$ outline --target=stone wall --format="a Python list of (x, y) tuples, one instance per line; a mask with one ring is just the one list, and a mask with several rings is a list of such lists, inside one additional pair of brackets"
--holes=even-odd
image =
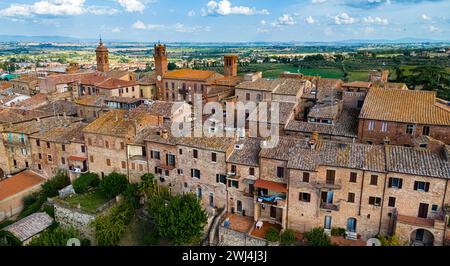
[(236, 231), (225, 227), (222, 224), (219, 228), (219, 245), (226, 246), (277, 246), (280, 244), (277, 242), (270, 242), (266, 240), (254, 237), (246, 233)]
[(95, 219), (96, 215), (83, 212), (75, 209), (69, 208), (58, 203), (54, 203), (55, 213), (55, 219), (61, 226), (66, 227), (72, 227), (80, 231), (83, 237), (90, 239), (92, 243), (95, 243), (94, 232), (93, 228), (89, 224)]

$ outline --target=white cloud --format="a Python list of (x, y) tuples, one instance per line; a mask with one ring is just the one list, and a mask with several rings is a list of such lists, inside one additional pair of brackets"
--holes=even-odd
[(432, 25), (428, 25), (427, 27), (426, 25), (426, 29), (431, 32), (435, 33), (439, 32), (443, 32), (441, 31), (443, 30), (437, 27)]
[(269, 30), (261, 28), (257, 28), (257, 33), (269, 33)]
[(145, 29), (150, 30), (160, 30), (165, 28), (165, 26), (161, 24), (147, 24), (146, 26), (145, 24)]
[(267, 24), (267, 21), (263, 20), (262, 21), (261, 19), (260, 24), (264, 26), (265, 25)]
[(190, 10), (188, 13), (188, 16), (191, 17), (195, 16), (195, 11), (194, 10)]
[(173, 25), (151, 24), (146, 24), (138, 19), (132, 26), (133, 29), (146, 30), (152, 30), (156, 31), (161, 30), (173, 31), (183, 33), (205, 32), (207, 32), (211, 31), (211, 27), (207, 26), (196, 26), (198, 25), (190, 26), (186, 25), (182, 23), (177, 23)]
[(117, 9), (101, 6), (85, 6), (86, 0), (41, 0), (30, 4), (12, 4), (8, 7), (0, 11), (3, 16), (10, 17), (28, 17), (28, 18), (40, 16), (52, 16), (56, 17), (61, 16), (75, 16), (84, 14), (88, 13), (98, 15), (110, 15), (118, 13)]
[(334, 17), (335, 24), (341, 25), (342, 24), (352, 24), (356, 22), (356, 19), (355, 19), (344, 12)]
[(293, 17), (288, 14), (284, 14), (280, 17), (279, 17), (276, 23), (278, 25), (292, 25), (296, 24), (296, 22)]
[(142, 13), (145, 8), (145, 5), (140, 1), (142, 0), (117, 0), (118, 3), (128, 12), (140, 12)]
[(311, 3), (314, 4), (320, 4), (325, 2), (328, 0), (312, 0)]
[(384, 25), (388, 25), (389, 23), (388, 19), (379, 17), (373, 17), (369, 16), (364, 18), (363, 17), (363, 22), (367, 24), (373, 24)]
[(168, 28), (170, 29), (168, 30), (172, 29), (177, 32), (186, 33), (190, 33), (206, 31), (207, 32), (211, 31), (211, 28), (208, 26), (187, 26), (181, 23), (177, 23), (173, 26)]
[(421, 17), (423, 20), (430, 20), (433, 19), (429, 16), (425, 14), (422, 14)]
[(305, 18), (305, 22), (308, 24), (312, 24), (316, 23), (316, 20), (311, 16), (307, 16), (309, 17)]
[(118, 10), (113, 8), (106, 7), (90, 6), (91, 7), (87, 7), (86, 10), (89, 14), (90, 13), (97, 15), (112, 15), (118, 13)]
[(148, 28), (147, 27), (144, 22), (143, 22), (139, 20), (135, 22), (132, 26), (132, 28), (136, 29), (140, 29), (144, 30)]
[(62, 16), (67, 15), (69, 16), (80, 15), (86, 12), (84, 5), (86, 0), (42, 0), (31, 4), (12, 4), (8, 7), (0, 11), (3, 16), (12, 17), (30, 17), (36, 15), (41, 15)]
[(114, 33), (120, 33), (121, 31), (122, 30), (118, 27), (116, 27), (112, 29), (111, 32)]
[(232, 6), (231, 1), (226, 0), (215, 1), (213, 0), (208, 2), (205, 8), (202, 8), (202, 16), (215, 16), (219, 15), (223, 16), (232, 15), (256, 15), (254, 14), (268, 15), (269, 13), (267, 9), (258, 10), (254, 7), (240, 6)]

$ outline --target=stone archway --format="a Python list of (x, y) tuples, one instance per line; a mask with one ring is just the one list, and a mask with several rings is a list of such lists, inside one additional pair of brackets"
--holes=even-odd
[(434, 237), (433, 233), (426, 229), (420, 228), (416, 229), (411, 232), (410, 241), (411, 245), (416, 246), (433, 246), (434, 241)]

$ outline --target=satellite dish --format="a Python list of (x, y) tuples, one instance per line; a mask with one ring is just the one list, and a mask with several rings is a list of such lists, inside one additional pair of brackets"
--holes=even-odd
[(381, 246), (381, 243), (379, 239), (375, 238), (371, 238), (367, 240), (367, 242), (366, 246)]

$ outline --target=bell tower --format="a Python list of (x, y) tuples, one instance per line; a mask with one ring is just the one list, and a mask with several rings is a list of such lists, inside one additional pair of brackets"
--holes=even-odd
[(164, 45), (159, 43), (154, 45), (154, 56), (155, 70), (157, 77), (157, 99), (159, 100), (163, 99), (165, 90), (163, 83), (163, 78), (164, 74), (168, 71), (168, 60), (166, 48), (166, 45)]
[(104, 72), (109, 71), (109, 52), (106, 46), (105, 47), (102, 40), (100, 36), (99, 46), (96, 49), (96, 51), (97, 71)]
[(224, 76), (230, 77), (234, 77), (237, 76), (238, 68), (238, 56), (236, 55), (225, 55), (224, 58)]

